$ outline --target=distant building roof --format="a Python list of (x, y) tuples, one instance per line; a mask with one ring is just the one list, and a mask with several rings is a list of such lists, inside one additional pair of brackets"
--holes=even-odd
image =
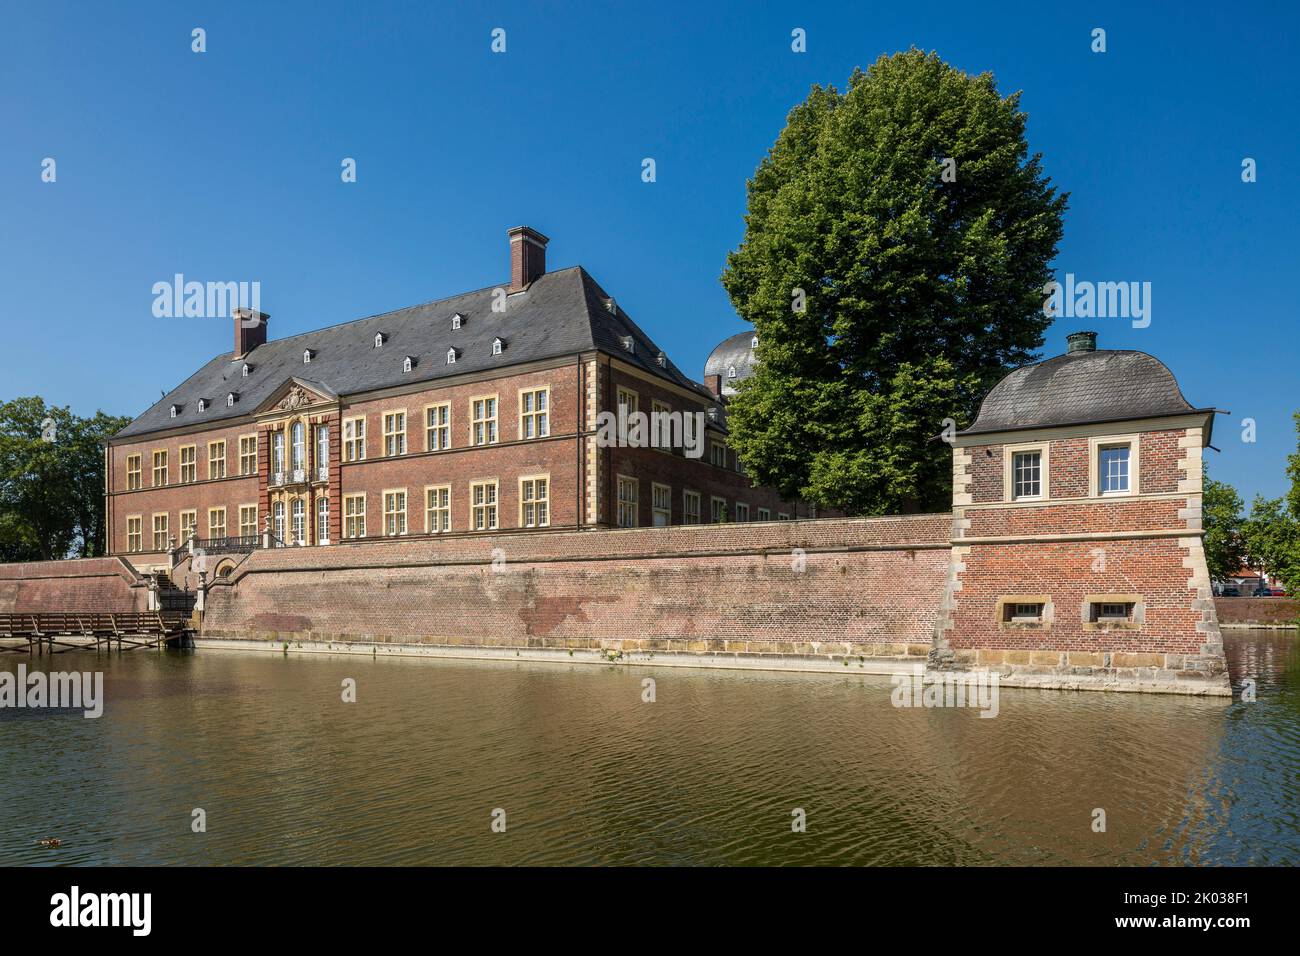
[(1196, 408), (1186, 401), (1172, 373), (1161, 361), (1143, 352), (1127, 350), (1098, 350), (1084, 348), (1016, 369), (1003, 378), (985, 397), (974, 425), (959, 434), (964, 435), (1214, 412), (1214, 408)]
[[(215, 357), (113, 437), (125, 438), (178, 427), (204, 425), (241, 417), (262, 404), (291, 377), (298, 376), (345, 396), (398, 385), (420, 383), (589, 351), (601, 351), (698, 394), (703, 401), (713, 403), (713, 395), (666, 359), (659, 364), (657, 347), (581, 266), (543, 274), (523, 291), (509, 296), (503, 313), (491, 310), (496, 286), (261, 344), (241, 359), (230, 352)], [(509, 345), (494, 355), (492, 341), (500, 337)], [(224, 399), (232, 391), (239, 400), (229, 407)], [(447, 364), (448, 349), (456, 349), (455, 364)], [(405, 357), (413, 358), (412, 371), (404, 371)], [(383, 332), (383, 346), (376, 347), (376, 333)], [(198, 409), (199, 398), (209, 399), (204, 411)], [(463, 316), (458, 328), (452, 327), (455, 314)], [(302, 361), (306, 350), (312, 353), (309, 366)], [(252, 369), (246, 378), (241, 373), (246, 362)], [(172, 405), (179, 406), (175, 418), (169, 413)]]
[(722, 393), (725, 397), (737, 394), (734, 384), (752, 375), (756, 364), (755, 350), (756, 334), (752, 331), (735, 334), (722, 341), (710, 354), (705, 364), (704, 376), (717, 375), (721, 377)]

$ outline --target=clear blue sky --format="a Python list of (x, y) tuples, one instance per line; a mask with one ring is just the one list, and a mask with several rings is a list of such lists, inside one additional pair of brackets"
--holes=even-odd
[[(970, 72), (993, 71), (1003, 93), (1023, 89), (1031, 143), (1056, 183), (1072, 195), (1057, 271), (1088, 279), (1152, 282), (1152, 326), (1134, 330), (1126, 320), (1060, 320), (1049, 333), (1044, 355), (1058, 354), (1074, 326), (1096, 326), (1102, 347), (1145, 349), (1170, 364), (1190, 401), (1231, 410), (1217, 421), (1212, 470), (1250, 496), (1284, 491), (1284, 457), (1297, 446), (1290, 415), (1300, 407), (1295, 281), (1300, 224), (1296, 202), (1298, 19), (1294, 4), (1163, 3), (1158, 13), (1115, 4), (703, 3), (85, 3), (5, 1), (0, 11), (0, 313), (0, 399), (33, 393), (78, 410), (136, 415), (213, 355), (230, 348), (229, 320), (153, 318), (151, 285), (178, 272), (199, 280), (259, 280), (275, 338), (497, 283), (507, 274), (505, 229), (524, 222), (550, 235), (549, 265), (583, 264), (696, 377), (712, 344), (742, 327), (718, 281), (725, 254), (741, 239), (746, 179), (813, 82), (843, 85), (852, 68), (915, 44)], [(358, 183), (340, 182), (342, 157), (358, 160)], [(1241, 183), (1242, 157), (1258, 160), (1258, 183)], [(1090, 30), (1107, 29), (1107, 53), (1090, 52)], [(507, 53), (489, 51), (492, 28), (507, 29)], [(790, 52), (792, 28), (807, 30), (808, 53)], [(206, 28), (208, 52), (191, 53), (191, 29)], [(57, 183), (40, 182), (42, 158), (57, 159)], [(641, 182), (641, 158), (656, 158), (658, 182)], [(1258, 420), (1258, 442), (1241, 441), (1242, 417)]]

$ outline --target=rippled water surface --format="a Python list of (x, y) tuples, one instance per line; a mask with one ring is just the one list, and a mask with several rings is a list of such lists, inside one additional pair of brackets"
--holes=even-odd
[[(1227, 637), (1234, 680), (1255, 679), (1259, 701), (1002, 689), (999, 717), (981, 720), (974, 710), (893, 708), (888, 677), (734, 672), (634, 667), (284, 656), (228, 651), (61, 655), (31, 663), (43, 669), (105, 671), (107, 705), (98, 721), (67, 713), (0, 710), (0, 864), (999, 864), (1300, 864), (1300, 660), (1288, 633), (1237, 632)], [(207, 833), (191, 833), (192, 809), (206, 810)], [(357, 703), (341, 702), (341, 682), (357, 680)], [(793, 809), (806, 811), (807, 833), (791, 832)], [(506, 811), (506, 833), (490, 832), (495, 808)], [(1093, 809), (1106, 810), (1106, 833), (1092, 832)], [(656, 680), (656, 702), (642, 702), (645, 677)], [(5, 654), (0, 667), (13, 670), (28, 658)]]

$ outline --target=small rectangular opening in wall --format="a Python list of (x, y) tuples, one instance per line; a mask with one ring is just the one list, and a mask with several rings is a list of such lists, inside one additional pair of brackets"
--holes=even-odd
[(1092, 602), (1091, 607), (1091, 621), (1098, 623), (1132, 623), (1134, 604), (1130, 602)]
[(1005, 604), (1006, 621), (1023, 624), (1042, 623), (1044, 605), (1040, 603), (1018, 603)]
[(1048, 597), (1044, 595), (1011, 595), (998, 598), (996, 619), (1000, 628), (1045, 628), (1049, 626), (1050, 614)]
[(1134, 630), (1138, 629), (1144, 624), (1145, 608), (1142, 595), (1132, 594), (1094, 594), (1085, 596), (1082, 609), (1084, 629), (1091, 630), (1123, 629)]

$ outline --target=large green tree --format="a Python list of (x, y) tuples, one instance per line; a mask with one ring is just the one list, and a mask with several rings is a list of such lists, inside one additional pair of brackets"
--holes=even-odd
[[(1251, 565), (1281, 579), (1290, 595), (1300, 594), (1300, 446), (1296, 452), (1289, 456), (1286, 472), (1290, 482), (1290, 488), (1284, 496), (1272, 499), (1255, 496), (1250, 515), (1243, 523), (1242, 534)], [(1300, 439), (1300, 411), (1293, 416)]]
[(1202, 505), (1205, 555), (1211, 579), (1221, 580), (1235, 574), (1245, 563), (1245, 542), (1243, 536), (1243, 500), (1230, 484), (1211, 479), (1206, 468), (1204, 472)]
[(992, 75), (970, 76), (916, 49), (880, 59), (865, 72), (855, 71), (845, 92), (817, 86), (790, 113), (785, 127), (749, 182), (745, 236), (728, 260), (721, 279), (736, 309), (757, 331), (759, 364), (728, 410), (733, 444), (754, 479), (827, 506), (867, 515), (949, 507), (950, 447), (935, 439), (948, 419), (967, 425), (985, 391), (1011, 368), (1032, 358), (1050, 321), (1041, 309), (1066, 205), (1028, 149), (1018, 94), (1000, 97)]
[(48, 406), (40, 397), (26, 397), (0, 403), (0, 560), (7, 561), (62, 559), (70, 556), (89, 557), (104, 554), (104, 481), (102, 441), (126, 425), (129, 419), (98, 413), (88, 419), (76, 416), (66, 407)]

